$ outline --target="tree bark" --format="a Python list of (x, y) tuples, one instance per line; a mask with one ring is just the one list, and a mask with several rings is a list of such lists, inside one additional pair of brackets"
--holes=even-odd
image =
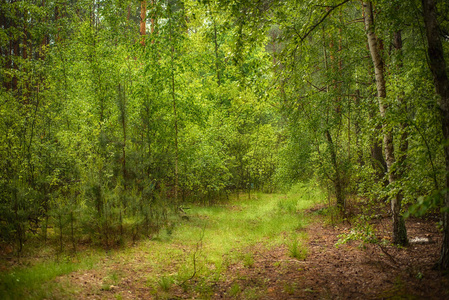
[[(389, 185), (392, 185), (397, 179), (396, 172), (392, 168), (395, 162), (393, 139), (393, 134), (392, 130), (387, 128), (385, 119), (388, 108), (388, 104), (385, 102), (386, 98), (386, 87), (384, 62), (381, 55), (380, 42), (374, 31), (374, 15), (371, 1), (363, 2), (365, 26), (371, 58), (374, 66), (377, 92), (380, 114), (383, 120), (384, 144), (385, 160), (387, 165)], [(391, 200), (391, 207), (393, 223), (393, 232), (392, 237), (393, 243), (400, 244), (405, 244), (407, 241), (405, 224), (400, 215), (401, 205), (401, 198), (396, 195)]]
[(174, 124), (175, 138), (174, 136), (175, 156), (175, 165), (174, 174), (175, 178), (174, 195), (176, 205), (178, 205), (178, 199), (179, 177), (179, 161), (178, 138), (178, 128), (177, 107), (176, 103), (175, 82), (175, 68), (174, 64), (175, 60), (175, 38), (173, 35), (173, 17), (171, 13), (171, 8), (169, 5), (168, 9), (170, 13), (169, 20), (170, 31), (171, 51), (171, 89), (173, 109)]
[[(22, 57), (24, 61), (28, 61), (28, 35), (27, 20), (24, 20), (23, 25), (23, 29), (22, 50)], [(22, 89), (22, 98), (23, 98), (22, 102), (26, 107), (29, 103), (30, 94), (29, 91), (29, 80), (25, 78), (25, 82)], [(24, 66), (22, 71), (27, 75), (28, 71)], [(27, 15), (25, 11), (24, 18)]]
[(343, 192), (342, 178), (341, 177), (339, 165), (337, 160), (337, 156), (335, 146), (331, 137), (329, 129), (327, 129), (325, 133), (327, 141), (329, 146), (332, 164), (334, 166), (335, 172), (334, 186), (335, 188), (336, 198), (337, 208), (341, 210), (343, 212), (345, 209), (345, 200)]
[(214, 40), (215, 58), (215, 62), (217, 81), (219, 87), (221, 84), (220, 67), (220, 63), (218, 51), (219, 47), (218, 49), (217, 32), (217, 28), (216, 23), (214, 18), (213, 17), (214, 35)]
[[(371, 162), (373, 167), (375, 171), (377, 180), (381, 180), (383, 181), (384, 176), (387, 171), (387, 165), (385, 159), (383, 155), (382, 145), (382, 141), (381, 141), (376, 138), (372, 138), (371, 143)], [(380, 124), (376, 126), (376, 130), (374, 131), (378, 132), (382, 130), (382, 126)], [(374, 116), (375, 115), (371, 116), (373, 118)]]
[[(156, 25), (155, 19), (156, 19), (154, 14), (153, 13), (150, 19), (151, 26), (151, 30), (150, 31), (152, 35), (154, 34), (155, 30), (155, 23)], [(154, 0), (151, 0), (151, 7), (154, 12), (155, 5)], [(154, 39), (153, 37), (152, 43), (154, 43)]]
[[(404, 196), (402, 188), (399, 188), (397, 193), (395, 196), (397, 205), (394, 209), (398, 210), (393, 213), (393, 217), (400, 218), (393, 221), (393, 225), (398, 227), (393, 229), (393, 243), (401, 245), (406, 245), (408, 242), (405, 222), (400, 212), (401, 204)], [(396, 172), (396, 178), (403, 178), (407, 156), (408, 146), (408, 125), (406, 121), (401, 121), (400, 126), (401, 134), (399, 144), (399, 150), (398, 148), (396, 167), (394, 172)], [(397, 62), (396, 61), (397, 68), (402, 69), (403, 65), (402, 58), (402, 35), (400, 29), (394, 33), (393, 46), (396, 52)], [(398, 99), (399, 104), (403, 107), (405, 111), (408, 110), (404, 99), (401, 95)]]
[[(325, 132), (326, 139), (328, 143), (330, 152), (331, 160), (333, 166), (335, 171), (335, 177), (331, 179), (333, 181), (335, 190), (337, 208), (343, 213), (345, 209), (345, 199), (343, 191), (343, 186), (340, 165), (338, 161), (337, 156), (336, 147), (332, 139), (329, 128), (327, 128)], [(325, 69), (328, 70), (328, 62), (326, 48), (325, 36), (323, 30), (323, 43), (324, 55)], [(340, 104), (340, 100), (337, 99), (336, 103), (336, 113), (340, 119), (341, 112), (339, 108)], [(333, 44), (332, 39), (328, 47), (331, 49), (333, 48)], [(333, 61), (332, 52), (330, 56), (331, 61)], [(329, 86), (327, 86), (326, 91), (329, 92)], [(333, 88), (336, 88), (335, 84)], [(328, 121), (325, 122), (328, 123)]]
[(120, 115), (123, 134), (122, 156), (122, 171), (124, 186), (125, 191), (127, 188), (127, 179), (126, 156), (126, 144), (127, 140), (126, 129), (126, 86), (122, 89), (121, 85), (119, 82), (118, 89), (118, 93), (119, 101), (121, 102), (120, 106)]
[(141, 43), (144, 47), (145, 43), (146, 27), (146, 0), (142, 0), (144, 1), (141, 1), (141, 6), (140, 23), (140, 27)]
[[(354, 122), (355, 136), (355, 141), (357, 157), (357, 163), (358, 163), (361, 168), (364, 164), (363, 159), (363, 149), (361, 146), (360, 137), (361, 131), (361, 127), (359, 121), (360, 117), (357, 113), (355, 116)], [(355, 92), (354, 100), (354, 104), (356, 109), (360, 106), (360, 91), (357, 89)]]
[[(6, 43), (2, 46), (0, 48), (0, 56), (5, 58), (4, 59), (4, 63), (2, 67), (5, 67), (6, 69), (10, 69), (11, 63), (11, 38), (10, 38), (6, 41), (8, 41), (8, 46)], [(2, 8), (2, 10), (0, 10), (0, 28), (4, 28), (6, 31), (9, 27), (9, 25), (4, 11), (3, 8), (4, 3), (2, 3), (1, 5), (0, 3), (0, 8)], [(9, 91), (10, 87), (10, 81), (9, 76), (5, 76), (7, 79), (2, 80), (2, 84), (5, 89)]]
[(172, 70), (171, 74), (172, 88), (173, 108), (174, 120), (175, 138), (174, 143), (175, 141), (175, 171), (174, 169), (175, 175), (175, 180), (174, 195), (176, 204), (178, 204), (178, 197), (179, 175), (179, 163), (178, 142), (178, 129), (177, 110), (175, 92), (175, 76), (173, 63), (174, 57), (174, 48), (172, 51)]
[[(422, 0), (423, 13), (423, 17), (426, 29), (426, 34), (428, 46), (428, 51), (430, 70), (432, 72), (436, 93), (440, 96), (439, 103), (444, 141), (449, 140), (449, 82), (442, 44), (440, 39), (439, 28), (436, 11), (436, 0)], [(444, 198), (443, 223), (443, 240), (440, 257), (435, 267), (446, 270), (449, 269), (449, 181), (449, 144), (444, 145), (446, 176), (446, 182)]]

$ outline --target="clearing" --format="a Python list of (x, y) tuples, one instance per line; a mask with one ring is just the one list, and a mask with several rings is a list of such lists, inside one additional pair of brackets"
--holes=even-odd
[[(2, 257), (2, 273), (0, 277), (0, 298), (5, 299), (254, 299), (376, 299), (382, 298), (433, 299), (449, 298), (448, 276), (431, 269), (439, 254), (441, 236), (435, 218), (419, 219), (409, 218), (407, 224), (409, 238), (421, 238), (403, 249), (385, 243), (365, 244), (362, 248), (360, 240), (352, 240), (336, 247), (340, 234), (350, 234), (348, 222), (334, 222), (330, 212), (319, 203), (324, 196), (309, 186), (299, 186), (294, 193), (286, 195), (257, 194), (250, 200), (243, 196), (228, 203), (209, 207), (191, 206), (188, 212), (188, 220), (176, 220), (157, 235), (126, 248), (107, 251), (80, 251), (74, 256), (59, 257), (59, 262), (35, 262), (30, 258), (25, 267), (11, 267), (11, 258)], [(388, 216), (380, 216), (371, 222), (373, 235), (380, 240), (389, 237), (390, 220)]]

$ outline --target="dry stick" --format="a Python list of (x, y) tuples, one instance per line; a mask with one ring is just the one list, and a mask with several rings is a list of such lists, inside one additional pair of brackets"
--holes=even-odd
[(206, 222), (205, 222), (203, 227), (202, 230), (200, 238), (195, 247), (195, 251), (193, 254), (193, 269), (194, 267), (193, 273), (190, 277), (183, 281), (182, 283), (178, 284), (178, 286), (182, 286), (188, 281), (189, 281), (195, 277), (197, 272), (196, 261), (196, 257), (197, 253), (201, 250), (202, 246), (202, 242), (204, 237), (205, 232)]
[[(377, 243), (378, 246), (381, 250), (391, 261), (392, 262), (396, 265), (400, 264), (395, 260), (393, 256), (387, 252), (385, 248), (379, 243)], [(392, 266), (392, 267), (397, 268), (396, 266)]]

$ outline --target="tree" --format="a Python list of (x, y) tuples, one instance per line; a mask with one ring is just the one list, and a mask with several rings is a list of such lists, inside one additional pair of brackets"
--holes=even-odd
[[(381, 52), (382, 42), (377, 36), (374, 29), (374, 13), (372, 4), (369, 0), (368, 2), (363, 2), (365, 25), (369, 48), (373, 64), (374, 65), (377, 91), (377, 95), (379, 103), (379, 108), (381, 116), (384, 120), (383, 126), (385, 159), (387, 164), (389, 184), (392, 185), (398, 180), (396, 172), (393, 167), (396, 161), (394, 153), (393, 136), (392, 129), (389, 128), (385, 120), (388, 108), (386, 101), (387, 91), (386, 93), (385, 64)], [(397, 193), (391, 200), (391, 207), (393, 222), (393, 241), (394, 243), (403, 245), (407, 243), (407, 235), (404, 221), (401, 215), (401, 203), (402, 197), (400, 193)]]
[(142, 0), (141, 3), (140, 23), (140, 25), (141, 44), (144, 45), (145, 45), (146, 27), (146, 22), (147, 14), (146, 16), (147, 10), (147, 5), (146, 0)]
[[(282, 69), (282, 92), (286, 94), (286, 99), (283, 103), (285, 111), (289, 111), (289, 120), (298, 126), (302, 123), (307, 124), (306, 128), (310, 133), (303, 136), (310, 136), (310, 142), (314, 149), (313, 162), (316, 172), (324, 184), (329, 186), (336, 200), (336, 205), (343, 212), (345, 208), (345, 195), (349, 190), (349, 186), (351, 174), (351, 154), (353, 129), (352, 98), (351, 91), (355, 83), (357, 73), (351, 61), (350, 45), (358, 44), (357, 39), (353, 37), (356, 31), (352, 28), (345, 28), (344, 24), (351, 21), (342, 16), (352, 17), (354, 10), (343, 6), (346, 1), (318, 4), (313, 9), (302, 3), (285, 3), (285, 16), (280, 19), (282, 35), (281, 41), (285, 44), (281, 62)], [(287, 87), (284, 82), (289, 82)]]
[(441, 117), (441, 126), (445, 145), (444, 147), (446, 176), (445, 184), (443, 214), (443, 240), (440, 258), (436, 266), (445, 270), (449, 269), (449, 143), (447, 142), (449, 139), (449, 81), (443, 47), (441, 42), (439, 26), (437, 16), (437, 5), (435, 0), (422, 0), (423, 16), (426, 32), (428, 48), (428, 55), (430, 68), (433, 78), (436, 92), (439, 97), (439, 105)]

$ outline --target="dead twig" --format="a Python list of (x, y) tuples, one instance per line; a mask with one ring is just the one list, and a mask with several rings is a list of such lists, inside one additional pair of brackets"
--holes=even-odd
[(198, 255), (202, 248), (202, 243), (205, 233), (205, 231), (206, 223), (204, 223), (199, 241), (196, 243), (195, 250), (193, 254), (193, 273), (189, 278), (185, 279), (182, 283), (178, 284), (179, 286), (183, 286), (184, 284), (192, 279), (196, 276), (197, 270), (197, 253)]
[(386, 249), (379, 243), (377, 243), (378, 246), (381, 250), (390, 260), (395, 266), (393, 267), (397, 268), (396, 266), (399, 264), (392, 255), (388, 253)]

